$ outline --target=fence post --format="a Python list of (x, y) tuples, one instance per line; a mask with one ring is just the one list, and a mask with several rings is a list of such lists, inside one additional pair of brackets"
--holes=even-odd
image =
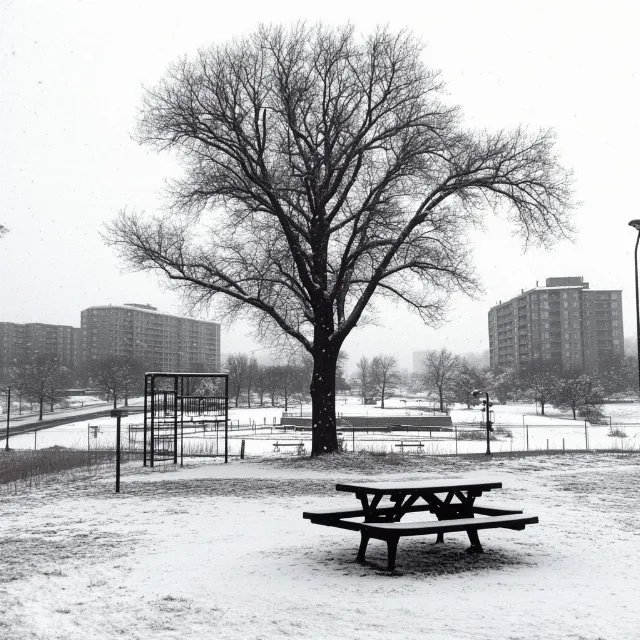
[(458, 454), (458, 446), (457, 429), (457, 425), (458, 424), (454, 425), (454, 429), (455, 447), (455, 451), (456, 457)]
[(585, 434), (585, 449), (588, 450), (588, 437), (587, 426), (587, 422), (585, 419), (585, 426), (584, 424)]
[(355, 429), (356, 428), (352, 427), (352, 450), (355, 454)]
[(529, 428), (527, 424), (526, 427), (526, 450), (529, 451)]
[(116, 427), (116, 483), (115, 492), (118, 493), (120, 492), (120, 467), (121, 463), (120, 454), (120, 447), (121, 425), (121, 417), (119, 414), (116, 419), (117, 420)]
[(245, 441), (243, 438), (241, 441), (240, 457), (242, 461), (244, 459), (245, 449)]
[(548, 437), (546, 441), (547, 447), (547, 454), (549, 451), (549, 441)]
[(37, 430), (34, 429), (34, 451), (37, 451)]
[(565, 453), (565, 438), (563, 438), (562, 441), (563, 453)]

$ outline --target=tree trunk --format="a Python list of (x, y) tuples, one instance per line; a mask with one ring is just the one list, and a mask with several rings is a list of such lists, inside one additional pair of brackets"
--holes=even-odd
[(116, 409), (117, 407), (117, 397), (115, 393), (113, 395), (113, 409)]
[(541, 411), (541, 415), (545, 416), (544, 410), (545, 406), (545, 402), (544, 393), (541, 393), (540, 400)]
[(385, 385), (383, 382), (381, 393), (381, 408), (383, 409), (385, 408), (384, 404), (385, 396)]
[(335, 382), (337, 359), (337, 353), (330, 353), (328, 345), (314, 341), (315, 350), (313, 370), (310, 388), (312, 407), (312, 448), (311, 455), (316, 456), (328, 453), (335, 453), (339, 451), (337, 438), (335, 404)]
[(54, 408), (54, 402), (53, 398), (51, 398), (50, 403), (50, 410), (53, 414)]
[(40, 422), (43, 418), (43, 408), (44, 398), (40, 398), (39, 407), (39, 420)]
[(439, 386), (441, 387), (438, 387), (438, 393), (439, 397), (440, 411), (442, 414), (444, 411), (444, 402), (443, 391), (443, 387)]

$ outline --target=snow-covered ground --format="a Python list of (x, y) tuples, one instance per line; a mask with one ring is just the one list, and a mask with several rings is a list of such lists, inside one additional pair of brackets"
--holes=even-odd
[[(161, 474), (128, 466), (120, 496), (113, 493), (113, 479), (52, 485), (29, 493), (0, 497), (0, 638), (22, 640), (151, 639), (320, 639), (557, 640), (630, 640), (638, 637), (638, 597), (640, 582), (637, 564), (640, 535), (640, 456), (636, 454), (576, 454), (518, 459), (403, 458), (347, 456), (312, 461), (294, 457), (264, 462), (210, 463)], [(380, 569), (386, 562), (385, 544), (373, 540), (365, 567), (354, 564), (359, 536), (354, 532), (313, 525), (302, 519), (302, 510), (353, 504), (353, 499), (334, 490), (336, 480), (398, 480), (482, 476), (502, 479), (504, 489), (485, 494), (478, 502), (517, 505), (541, 520), (524, 531), (492, 530), (482, 534), (484, 555), (465, 555), (466, 534), (448, 534), (444, 545), (433, 545), (433, 537), (404, 538), (398, 548), (398, 571), (391, 575)]]
[[(611, 449), (640, 450), (640, 404), (612, 404), (603, 406), (604, 416), (610, 416), (616, 436), (610, 435), (610, 425), (590, 425), (579, 419), (575, 421), (550, 406), (545, 407), (546, 416), (538, 415), (534, 404), (510, 404), (493, 406), (493, 418), (497, 429), (490, 450), (497, 452), (536, 450), (574, 450)], [(423, 444), (422, 453), (429, 455), (463, 453), (484, 453), (487, 445), (480, 432), (484, 414), (477, 408), (467, 409), (458, 405), (451, 410), (452, 421), (456, 428), (454, 432), (421, 431), (385, 433), (351, 433), (346, 430), (341, 433), (347, 450), (392, 451), (416, 452), (415, 448), (401, 448), (399, 444)], [(244, 439), (246, 456), (261, 456), (274, 453), (274, 442), (304, 443), (306, 452), (310, 450), (310, 432), (284, 432), (278, 426), (283, 412), (281, 408), (231, 408), (230, 455), (238, 455)], [(11, 438), (10, 447), (20, 449), (44, 448), (56, 445), (80, 449), (102, 449), (115, 447), (115, 418), (86, 420)], [(393, 398), (387, 401), (387, 409), (360, 405), (357, 398), (345, 397), (337, 399), (337, 414), (397, 417), (419, 415), (419, 411), (405, 410), (403, 400), (415, 406), (416, 400)], [(187, 428), (184, 444), (184, 453), (224, 453), (223, 433), (213, 431), (191, 435)], [(142, 438), (140, 414), (123, 419), (123, 447), (141, 447)], [(310, 413), (310, 406), (293, 407), (293, 412)], [(295, 447), (280, 448), (279, 454), (294, 453)], [(470, 440), (468, 435), (474, 435), (479, 439)]]

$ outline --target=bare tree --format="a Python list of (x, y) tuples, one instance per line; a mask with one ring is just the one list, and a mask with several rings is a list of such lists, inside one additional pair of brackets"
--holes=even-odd
[[(602, 403), (603, 391), (598, 385), (593, 376), (586, 372), (578, 370), (566, 371), (558, 380), (556, 384), (551, 386), (548, 392), (549, 400), (559, 409), (572, 411), (573, 419), (576, 420), (577, 412), (597, 414)], [(598, 411), (591, 410), (593, 406), (598, 406)]]
[(245, 376), (246, 381), (247, 403), (248, 407), (251, 408), (251, 394), (258, 380), (260, 369), (258, 362), (255, 356), (248, 358)]
[(400, 378), (397, 369), (397, 362), (395, 357), (391, 355), (380, 355), (374, 357), (371, 362), (370, 373), (370, 377), (371, 385), (375, 393), (381, 395), (381, 408), (384, 408), (385, 397), (389, 397), (393, 390), (393, 386), (398, 383)]
[(467, 233), (480, 225), (488, 208), (508, 215), (526, 242), (547, 245), (568, 233), (567, 213), (571, 203), (570, 176), (560, 165), (554, 153), (554, 135), (549, 131), (474, 132), (462, 126), (460, 109), (442, 103), (443, 81), (421, 61), (422, 44), (409, 33), (380, 28), (360, 40), (351, 25), (337, 28), (299, 23), (291, 27), (263, 26), (250, 36), (208, 48), (175, 63), (156, 87), (145, 91), (137, 136), (140, 143), (178, 154), (187, 171), (171, 188), (172, 208), (152, 218), (125, 211), (108, 226), (105, 237), (132, 269), (154, 271), (171, 280), (192, 304), (210, 305), (212, 299), (231, 319), (243, 315), (253, 322), (259, 339), (289, 339), (312, 355), (312, 455), (338, 451), (335, 410), (335, 368), (344, 341), (358, 323), (363, 324), (376, 299), (387, 297), (401, 301), (431, 325), (442, 320), (449, 295), (457, 290), (472, 294), (480, 288), (469, 262)]
[(247, 371), (249, 367), (249, 357), (245, 354), (237, 353), (228, 355), (226, 362), (226, 368), (229, 374), (229, 394), (235, 398), (235, 406), (239, 407), (239, 399), (241, 394), (246, 387)]
[(105, 397), (113, 399), (113, 409), (117, 406), (118, 399), (123, 399), (126, 407), (130, 397), (136, 390), (140, 390), (143, 385), (144, 364), (140, 360), (126, 356), (110, 356), (96, 360), (90, 365), (89, 374), (92, 383)]
[(5, 235), (8, 231), (8, 228), (5, 226), (1, 224), (0, 225), (0, 238)]
[(17, 372), (17, 385), (24, 396), (30, 400), (39, 403), (39, 420), (43, 419), (43, 409), (45, 401), (50, 400), (52, 412), (54, 402), (64, 396), (63, 389), (65, 380), (64, 373), (57, 359), (49, 356), (40, 356), (21, 364)]
[(279, 397), (280, 388), (280, 384), (278, 367), (274, 365), (269, 365), (265, 367), (266, 388), (272, 407), (274, 407)]
[(452, 391), (454, 381), (460, 367), (460, 358), (452, 353), (446, 347), (439, 350), (429, 350), (424, 360), (423, 376), (424, 382), (427, 386), (436, 390), (439, 399), (440, 411), (444, 412), (445, 408), (444, 405), (447, 394)]
[(536, 404), (539, 403), (541, 408), (541, 415), (545, 415), (545, 407), (554, 388), (559, 384), (559, 378), (561, 374), (561, 369), (560, 365), (544, 360), (536, 359), (526, 365), (521, 367), (518, 372), (518, 377), (522, 386), (527, 387), (533, 391)]
[(356, 365), (357, 377), (359, 382), (363, 404), (364, 404), (369, 396), (371, 383), (371, 362), (363, 355)]
[(295, 388), (295, 379), (299, 369), (292, 363), (290, 362), (276, 367), (276, 373), (278, 388), (285, 404), (284, 410), (288, 411), (289, 400)]
[(264, 400), (267, 390), (267, 379), (266, 366), (258, 364), (257, 370), (255, 376), (255, 388), (259, 399), (260, 407), (264, 407)]

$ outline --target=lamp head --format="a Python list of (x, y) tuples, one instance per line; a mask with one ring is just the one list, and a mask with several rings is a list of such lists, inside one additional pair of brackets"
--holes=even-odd
[(472, 391), (472, 395), (475, 397), (477, 397), (480, 393), (481, 392), (477, 389), (475, 389)]
[(640, 219), (636, 219), (631, 221), (627, 224), (635, 229), (640, 232)]

